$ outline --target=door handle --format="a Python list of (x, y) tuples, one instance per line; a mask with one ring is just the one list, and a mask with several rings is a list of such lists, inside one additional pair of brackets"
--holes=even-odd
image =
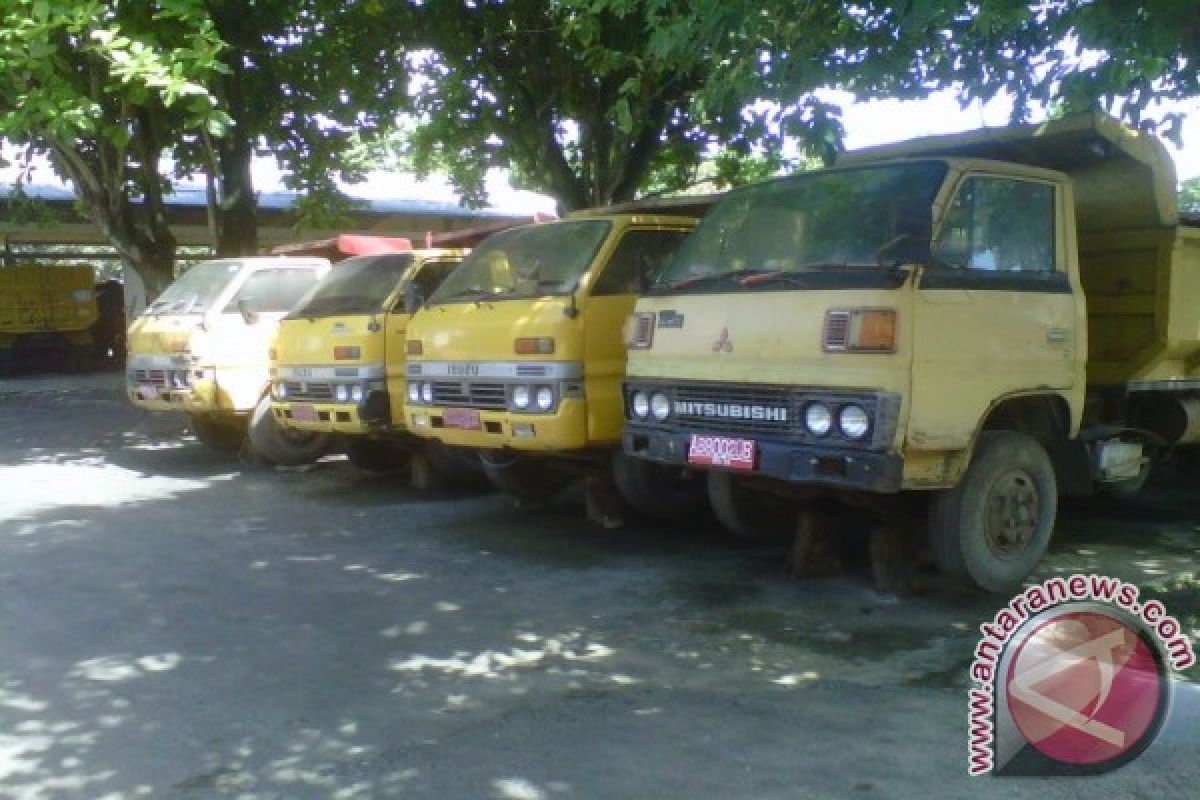
[(1046, 341), (1050, 344), (1062, 344), (1067, 342), (1068, 338), (1068, 331), (1064, 328), (1052, 327), (1047, 329), (1046, 334)]

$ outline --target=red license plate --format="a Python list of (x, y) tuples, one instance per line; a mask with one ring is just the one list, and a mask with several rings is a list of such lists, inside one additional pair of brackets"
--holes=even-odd
[(739, 439), (716, 436), (693, 434), (690, 439), (688, 455), (688, 462), (692, 464), (721, 467), (739, 470), (753, 470), (755, 465), (756, 448), (754, 440)]
[(292, 419), (299, 421), (310, 422), (314, 422), (318, 421), (318, 415), (314, 406), (309, 404), (297, 404), (292, 406), (291, 411)]
[(466, 430), (480, 430), (482, 426), (480, 412), (473, 409), (446, 409), (443, 413), (443, 422), (445, 427)]

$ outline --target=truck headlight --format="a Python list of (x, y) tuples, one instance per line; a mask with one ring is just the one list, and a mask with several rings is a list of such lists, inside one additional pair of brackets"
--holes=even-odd
[(867, 413), (860, 405), (850, 404), (843, 407), (839, 413), (838, 418), (839, 429), (848, 439), (861, 439), (866, 435), (870, 427), (870, 420)]
[(830, 409), (826, 404), (819, 402), (812, 402), (805, 408), (805, 424), (808, 431), (812, 434), (818, 436), (823, 436), (829, 433), (833, 423), (833, 415)]
[(407, 383), (407, 397), (411, 403), (416, 404), (421, 402), (421, 388), (419, 383), (413, 382)]
[(640, 390), (633, 392), (630, 402), (632, 413), (636, 418), (643, 419), (647, 418), (650, 412), (650, 403), (648, 395), (643, 391)]
[(530, 391), (528, 386), (518, 385), (512, 389), (512, 403), (515, 408), (521, 410), (528, 408), (530, 401)]
[(666, 420), (670, 412), (670, 403), (668, 398), (663, 392), (657, 392), (652, 394), (649, 401), (650, 407), (650, 412), (656, 420), (661, 421)]
[(344, 403), (348, 402), (350, 393), (348, 385), (342, 384), (336, 384), (334, 388), (334, 399), (339, 403)]
[(355, 404), (359, 404), (363, 401), (364, 395), (363, 386), (360, 384), (355, 384), (350, 387), (350, 401)]
[(537, 390), (535, 397), (535, 402), (538, 409), (544, 412), (550, 410), (554, 404), (554, 391), (549, 387), (542, 387)]
[(427, 404), (432, 404), (434, 398), (432, 382), (425, 382), (421, 384), (421, 400)]

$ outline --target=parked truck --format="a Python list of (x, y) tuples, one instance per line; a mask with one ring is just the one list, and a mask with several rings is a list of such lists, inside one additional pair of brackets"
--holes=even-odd
[(256, 429), (256, 442), (270, 441), (269, 452), (258, 453), (267, 460), (310, 461), (330, 446), (328, 437), (316, 432), (293, 431), (278, 425), (271, 411), (268, 389), (268, 346), (278, 321), (331, 267), (325, 258), (249, 257), (205, 261), (189, 268), (143, 311), (130, 327), (127, 338), (126, 381), (128, 397), (134, 405), (150, 410), (186, 413), (193, 433), (205, 444), (220, 451), (237, 452), (242, 448), (248, 426)]
[(719, 516), (736, 530), (754, 532), (753, 516), (765, 497), (792, 496), (798, 509), (820, 497), (895, 511), (903, 505), (889, 494), (925, 492), (930, 548), (943, 573), (990, 590), (1006, 590), (1029, 575), (1050, 543), (1060, 492), (1126, 494), (1140, 487), (1156, 459), (1200, 441), (1200, 227), (1180, 221), (1172, 162), (1160, 142), (1101, 115), (1081, 115), (1035, 125), (931, 137), (847, 154), (832, 168), (749, 186), (725, 196), (638, 304), (630, 322), (624, 449), (633, 457), (707, 472), (711, 499)]
[[(618, 454), (622, 424), (621, 386), (626, 358), (620, 330), (636, 299), (640, 277), (651, 276), (694, 227), (709, 199), (576, 213), (560, 221), (511, 229), (486, 238), (427, 300), (408, 325), (406, 381), (393, 389), (394, 412), (415, 434), (479, 451), (486, 475), (500, 489), (525, 500), (547, 500), (577, 477), (589, 478), (589, 508), (606, 521), (619, 521), (620, 512), (611, 480), (629, 505), (661, 517), (694, 503), (694, 492), (678, 479), (680, 471), (631, 461)], [(629, 480), (630, 470), (641, 471), (638, 481)]]
[[(403, 377), (405, 360), (406, 296), (411, 286), (417, 293), (428, 297), (467, 253), (466, 249), (436, 248), (399, 251), (354, 257), (340, 263), (280, 322), (271, 351), (272, 413), (284, 428), (337, 435), (351, 462), (372, 470), (394, 465), (412, 455), (402, 416), (392, 417), (386, 379), (389, 369)], [(260, 446), (270, 450), (270, 440)]]
[(92, 267), (84, 265), (23, 265), (0, 267), (0, 375), (8, 374), (18, 365), (37, 366), (51, 364), (73, 370), (88, 369), (93, 362), (94, 346), (91, 328), (99, 319), (94, 288), (95, 279)]

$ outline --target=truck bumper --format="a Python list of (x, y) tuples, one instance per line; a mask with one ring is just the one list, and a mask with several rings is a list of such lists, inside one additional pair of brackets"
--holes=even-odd
[[(893, 454), (837, 448), (820, 447), (779, 440), (755, 439), (756, 451), (755, 468), (746, 475), (759, 475), (789, 482), (883, 493), (897, 492), (901, 489), (903, 461), (900, 456)], [(622, 445), (625, 452), (632, 456), (683, 467), (689, 467), (688, 455), (692, 432), (673, 431), (627, 423)]]
[(140, 408), (153, 411), (169, 411), (189, 413), (236, 413), (228, 397), (223, 395), (214, 381), (198, 381), (190, 387), (181, 389), (132, 383), (127, 383), (127, 394), (132, 404)]
[[(497, 410), (448, 409), (444, 407), (405, 405), (405, 424), (410, 432), (423, 437), (437, 439), (448, 445), (480, 449), (506, 448), (525, 451), (558, 452), (583, 449), (594, 443), (589, 442), (586, 403), (583, 399), (567, 398), (561, 401), (557, 410), (549, 414), (523, 414)], [(478, 414), (479, 427), (464, 428), (447, 425), (447, 410), (454, 416)]]
[(293, 429), (316, 432), (337, 433), (360, 436), (385, 432), (390, 428), (389, 400), (386, 392), (373, 391), (362, 404), (328, 402), (272, 401), (272, 412), (282, 425)]

